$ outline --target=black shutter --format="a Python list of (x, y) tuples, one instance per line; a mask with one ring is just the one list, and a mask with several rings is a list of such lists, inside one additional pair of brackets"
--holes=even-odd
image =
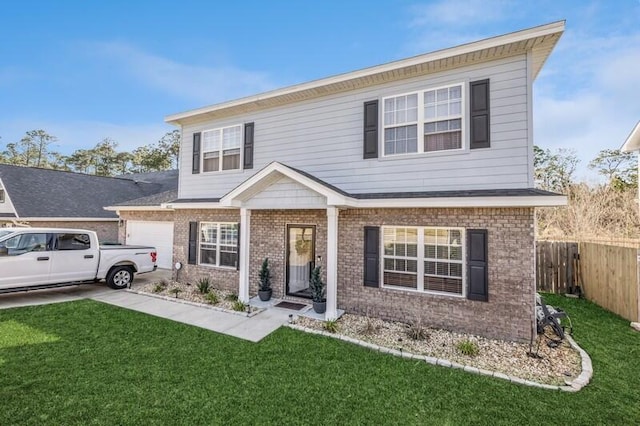
[(201, 133), (193, 133), (193, 147), (192, 170), (192, 174), (198, 174), (200, 171), (200, 155), (201, 137)]
[(236, 266), (236, 270), (239, 271), (240, 267), (240, 254), (241, 256), (240, 247), (240, 231), (241, 233), (240, 223), (238, 223), (237, 226), (237, 251)]
[(253, 122), (249, 123), (245, 123), (244, 128), (244, 156), (243, 165), (244, 169), (252, 169), (253, 167), (254, 136), (254, 123)]
[(198, 232), (198, 222), (189, 222), (189, 231), (188, 254), (188, 264), (197, 264), (197, 254)]
[(364, 126), (363, 159), (378, 158), (378, 100), (364, 102)]
[(380, 254), (379, 250), (380, 232), (379, 227), (365, 226), (364, 229), (364, 286), (371, 287), (379, 287), (379, 264)]
[(489, 94), (489, 79), (469, 83), (470, 84), (470, 117), (471, 121), (470, 144), (470, 149), (481, 148), (486, 148), (490, 147), (490, 117)]
[(469, 283), (467, 296), (469, 300), (488, 301), (488, 254), (487, 229), (471, 229), (467, 231), (468, 245), (468, 277)]

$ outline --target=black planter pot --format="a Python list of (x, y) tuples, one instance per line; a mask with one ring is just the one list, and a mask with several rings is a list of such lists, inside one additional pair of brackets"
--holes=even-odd
[(261, 301), (269, 301), (272, 295), (272, 289), (267, 289), (269, 290), (260, 290), (258, 291), (258, 295)]
[(320, 302), (313, 301), (313, 308), (316, 313), (320, 314), (325, 313), (326, 309), (326, 301)]

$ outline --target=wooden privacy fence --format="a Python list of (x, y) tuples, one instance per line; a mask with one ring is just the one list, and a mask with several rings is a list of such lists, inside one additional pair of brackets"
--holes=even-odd
[(603, 307), (631, 321), (640, 321), (640, 284), (639, 273), (640, 251), (636, 248), (589, 242), (579, 242), (536, 241), (536, 271), (538, 291), (561, 293), (572, 292), (572, 287), (580, 285), (585, 297)]

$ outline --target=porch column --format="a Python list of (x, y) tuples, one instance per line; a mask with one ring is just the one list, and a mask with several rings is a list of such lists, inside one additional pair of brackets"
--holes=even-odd
[(327, 209), (327, 248), (326, 271), (327, 278), (326, 297), (326, 305), (325, 320), (332, 320), (337, 319), (337, 288), (338, 234), (338, 218), (339, 212), (337, 207), (329, 206)]
[(238, 299), (244, 303), (249, 303), (249, 276), (250, 254), (250, 228), (251, 210), (244, 208), (240, 208), (240, 242), (239, 265), (239, 284)]

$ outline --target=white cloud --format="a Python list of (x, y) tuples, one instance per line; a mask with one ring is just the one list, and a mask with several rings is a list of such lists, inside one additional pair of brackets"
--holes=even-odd
[(167, 58), (149, 53), (128, 44), (119, 42), (110, 42), (106, 43), (92, 43), (86, 46), (91, 53), (109, 61), (110, 65), (131, 75), (141, 84), (154, 88), (175, 96), (204, 103), (218, 102), (268, 90), (275, 86), (267, 73), (256, 71), (243, 70), (233, 66), (225, 65), (214, 67), (209, 67), (180, 63)]

